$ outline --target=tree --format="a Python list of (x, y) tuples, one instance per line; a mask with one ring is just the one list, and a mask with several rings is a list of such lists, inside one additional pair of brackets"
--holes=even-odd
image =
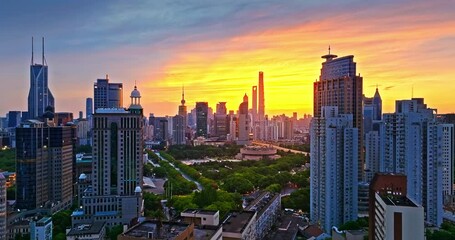
[(123, 232), (123, 226), (121, 225), (118, 225), (114, 226), (108, 229), (107, 235), (110, 240), (117, 240), (117, 236)]
[(247, 179), (239, 175), (232, 175), (225, 179), (223, 186), (222, 184), (223, 189), (229, 192), (237, 192), (243, 194), (250, 192), (255, 189), (252, 183)]
[(280, 184), (272, 184), (268, 186), (265, 190), (271, 192), (280, 193), (282, 188)]
[(216, 201), (217, 201), (217, 191), (211, 187), (207, 187), (209, 188), (205, 188), (200, 192), (195, 192), (193, 200), (193, 202), (199, 206), (201, 208), (203, 208), (211, 204)]

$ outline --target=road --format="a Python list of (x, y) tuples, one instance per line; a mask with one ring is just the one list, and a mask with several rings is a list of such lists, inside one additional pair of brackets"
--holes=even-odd
[(256, 145), (266, 146), (270, 146), (278, 150), (287, 151), (291, 151), (289, 152), (300, 154), (304, 154), (306, 156), (310, 155), (309, 154), (309, 152), (300, 151), (287, 148), (282, 147), (275, 145), (267, 143), (259, 142), (255, 141), (251, 142)]
[(198, 190), (201, 191), (203, 190), (203, 186), (197, 181), (196, 181), (184, 173), (177, 167), (173, 164), (168, 161), (168, 160), (164, 158), (157, 152), (156, 151), (156, 155), (162, 160), (169, 163), (173, 168), (180, 172), (180, 173), (186, 180), (194, 182), (196, 185)]

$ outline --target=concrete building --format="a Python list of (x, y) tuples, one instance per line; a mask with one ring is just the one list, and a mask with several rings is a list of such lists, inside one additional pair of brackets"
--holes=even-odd
[(129, 109), (97, 109), (93, 117), (94, 124), (93, 133), (94, 142), (93, 145), (93, 154), (92, 181), (90, 187), (85, 190), (82, 199), (82, 208), (75, 210), (72, 215), (72, 225), (87, 224), (91, 224), (98, 221), (105, 221), (108, 227), (115, 225), (125, 224), (129, 224), (132, 220), (141, 216), (143, 211), (142, 201), (143, 147), (142, 124), (143, 112), (140, 102), (140, 94), (136, 87), (131, 93), (131, 103)]
[(241, 152), (236, 155), (236, 159), (245, 160), (253, 160), (272, 159), (277, 159), (281, 157), (280, 155), (277, 155), (277, 149), (272, 147), (262, 146), (253, 145), (249, 146), (245, 146), (239, 150)]
[(278, 218), (281, 213), (281, 195), (268, 192), (264, 192), (258, 197), (249, 205), (244, 210), (251, 211), (256, 211), (256, 239), (263, 239), (270, 234), (269, 232), (272, 228), (276, 222)]
[(100, 108), (121, 108), (123, 105), (123, 83), (110, 83), (108, 75), (107, 74), (105, 79), (97, 79), (97, 82), (94, 83), (94, 109), (95, 111)]
[(421, 240), (425, 239), (424, 229), (424, 211), (422, 206), (417, 204), (405, 196), (395, 195), (381, 195), (377, 193), (375, 195), (375, 232), (374, 239), (393, 240), (411, 239), (416, 240)]
[(53, 226), (52, 219), (49, 217), (44, 217), (39, 220), (35, 222), (36, 221), (31, 221), (30, 224), (30, 235), (31, 239), (36, 240), (52, 240), (52, 236)]
[(189, 224), (193, 223), (197, 226), (204, 225), (218, 226), (220, 222), (220, 218), (219, 211), (204, 210), (196, 209), (187, 209), (181, 213), (181, 217), (183, 218), (183, 221)]
[[(436, 117), (436, 110), (427, 107), (422, 98), (414, 98), (410, 100), (402, 100), (396, 101), (396, 108), (395, 113), (384, 114), (385, 130), (385, 152), (384, 163), (382, 171), (386, 172), (406, 174), (407, 178), (407, 182), (408, 196), (419, 204), (423, 206), (425, 210), (425, 220), (429, 223), (439, 227), (442, 222), (443, 190), (444, 186), (447, 193), (450, 192), (450, 186), (454, 183), (449, 174), (448, 168), (453, 164), (453, 138), (450, 137), (453, 128), (453, 124), (442, 124)], [(443, 166), (447, 167), (445, 178), (443, 177)]]
[(84, 224), (78, 225), (69, 229), (67, 229), (66, 236), (66, 240), (87, 240), (104, 239), (106, 236), (106, 230), (105, 225), (107, 225), (103, 222), (96, 222), (92, 224)]
[(359, 143), (358, 138), (358, 129), (353, 127), (353, 121), (352, 114), (338, 114), (338, 107), (327, 106), (322, 107), (321, 116), (313, 118), (310, 131), (311, 139), (311, 146), (310, 156), (311, 160), (310, 195), (310, 220), (314, 223), (319, 223), (327, 234), (331, 231), (332, 226), (338, 226), (346, 222), (357, 219), (358, 209), (358, 178), (357, 174), (358, 154)]
[(42, 38), (42, 60), (41, 64), (34, 63), (33, 41), (32, 37), (32, 53), (30, 69), (30, 88), (28, 96), (28, 106), (27, 119), (34, 119), (40, 117), (45, 113), (45, 109), (49, 106), (55, 109), (55, 103), (53, 95), (48, 86), (48, 68), (46, 60), (44, 54), (44, 38)]
[(363, 120), (362, 111), (363, 89), (363, 78), (359, 75), (357, 77), (356, 66), (353, 55), (346, 56), (338, 58), (337, 55), (331, 54), (329, 49), (329, 54), (322, 56), (326, 61), (322, 63), (321, 73), (318, 81), (314, 82), (314, 98), (313, 103), (314, 117), (322, 117), (322, 107), (327, 106), (337, 106), (339, 114), (352, 114), (353, 122), (353, 127), (357, 129), (358, 135), (357, 140), (358, 138), (358, 164), (355, 165), (358, 167), (358, 175), (359, 180), (362, 180), (364, 163), (363, 154)]
[(257, 213), (254, 211), (245, 211), (241, 212), (230, 212), (221, 225), (223, 225), (222, 239), (231, 240), (239, 239), (244, 240), (254, 240), (258, 239), (256, 229), (257, 229), (256, 224), (256, 217)]
[(161, 222), (155, 221), (146, 220), (142, 222), (137, 224), (125, 231), (116, 238), (119, 240), (136, 240), (143, 239), (166, 240), (170, 239), (177, 240), (195, 240), (194, 231), (194, 224), (178, 223), (165, 222), (159, 223)]

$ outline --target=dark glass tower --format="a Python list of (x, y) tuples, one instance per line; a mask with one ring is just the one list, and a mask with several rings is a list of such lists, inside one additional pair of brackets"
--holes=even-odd
[(33, 37), (32, 39), (32, 56), (30, 70), (30, 88), (28, 98), (28, 118), (32, 119), (35, 118), (41, 117), (45, 111), (46, 107), (50, 106), (55, 109), (55, 103), (54, 98), (48, 86), (48, 67), (44, 55), (44, 37), (42, 41), (43, 41), (42, 63), (38, 64), (34, 63), (33, 52)]
[(196, 136), (202, 136), (207, 137), (208, 131), (207, 127), (208, 119), (208, 103), (206, 102), (197, 102), (196, 105)]

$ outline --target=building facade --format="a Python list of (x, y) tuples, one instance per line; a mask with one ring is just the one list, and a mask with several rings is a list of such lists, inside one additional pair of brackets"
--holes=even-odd
[(95, 111), (100, 108), (121, 108), (123, 105), (123, 83), (110, 83), (108, 75), (107, 74), (105, 79), (97, 79), (97, 82), (94, 83), (94, 109)]
[(42, 63), (38, 64), (34, 62), (33, 53), (33, 37), (32, 39), (32, 56), (30, 68), (30, 88), (28, 96), (28, 119), (32, 119), (37, 118), (42, 116), (45, 112), (46, 107), (50, 106), (55, 108), (55, 103), (53, 95), (48, 86), (48, 67), (44, 55), (44, 37), (43, 40), (43, 44)]
[(338, 114), (338, 108), (327, 106), (322, 108), (322, 116), (313, 118), (311, 124), (310, 133), (311, 137), (310, 154), (311, 161), (310, 184), (310, 217), (312, 222), (319, 223), (328, 234), (331, 230), (332, 226), (338, 226), (348, 221), (356, 220), (358, 211), (358, 173), (357, 169), (358, 159), (358, 149), (359, 145), (358, 136), (358, 129), (353, 127), (353, 119), (351, 114)]
[(131, 94), (131, 104), (128, 110), (122, 109), (97, 109), (93, 117), (94, 124), (93, 131), (93, 163), (91, 178), (91, 185), (84, 193), (82, 200), (82, 208), (73, 212), (72, 217), (72, 222), (73, 226), (80, 224), (89, 224), (98, 221), (105, 221), (108, 226), (123, 224), (129, 224), (132, 219), (140, 217), (143, 211), (142, 206), (142, 189), (143, 161), (142, 157), (143, 145), (142, 129), (143, 123), (143, 111), (139, 101), (141, 97), (139, 91), (135, 88)]
[(197, 102), (196, 105), (196, 136), (199, 137), (208, 137), (208, 103), (206, 102)]
[(358, 175), (360, 181), (363, 175), (363, 168), (364, 164), (363, 157), (363, 118), (362, 114), (363, 88), (363, 78), (359, 76), (356, 76), (356, 62), (354, 62), (354, 56), (351, 55), (338, 58), (337, 55), (330, 54), (330, 48), (329, 50), (329, 54), (321, 57), (327, 60), (322, 63), (321, 74), (318, 81), (314, 82), (314, 96), (313, 105), (314, 117), (320, 117), (322, 113), (322, 106), (337, 106), (340, 114), (352, 114), (353, 118), (353, 127), (358, 129), (358, 137), (359, 145), (358, 149), (359, 163), (357, 164), (358, 168)]

